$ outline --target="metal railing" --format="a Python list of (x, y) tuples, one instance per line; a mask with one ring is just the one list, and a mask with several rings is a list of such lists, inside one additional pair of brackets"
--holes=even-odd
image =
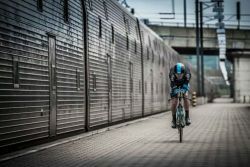
[[(169, 22), (153, 21), (149, 21), (148, 24), (149, 26), (152, 25), (166, 26), (175, 27), (184, 27), (184, 23), (182, 22)], [(225, 28), (228, 29), (237, 29), (238, 27), (238, 25), (234, 24), (225, 24)], [(215, 24), (203, 24), (203, 28), (217, 28)], [(189, 28), (194, 28), (196, 27), (195, 23), (186, 23), (186, 26)], [(242, 25), (241, 24), (240, 29), (250, 29), (250, 25)]]

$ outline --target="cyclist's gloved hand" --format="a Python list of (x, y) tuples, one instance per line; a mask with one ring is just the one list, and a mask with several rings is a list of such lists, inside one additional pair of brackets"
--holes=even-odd
[(172, 96), (174, 96), (178, 94), (179, 90), (177, 87), (178, 86), (175, 86), (171, 88), (171, 92), (170, 92)]
[(184, 94), (187, 92), (186, 89), (181, 89), (178, 91)]
[(180, 90), (177, 88), (175, 89), (174, 90), (174, 94), (177, 95), (178, 94)]
[(190, 87), (189, 88), (189, 84), (183, 84), (182, 88), (184, 93), (187, 93), (185, 92), (189, 91)]

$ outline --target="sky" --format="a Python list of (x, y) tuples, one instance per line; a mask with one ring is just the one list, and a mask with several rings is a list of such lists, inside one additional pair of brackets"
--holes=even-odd
[[(146, 17), (150, 22), (157, 23), (168, 23), (177, 22), (183, 24), (184, 3), (182, 2), (185, 0), (126, 0), (127, 3), (130, 7), (135, 9), (135, 16), (141, 19)], [(224, 13), (225, 17), (224, 22), (226, 26), (234, 25), (235, 26), (237, 25), (236, 14), (236, 3), (238, 0), (224, 0)], [(250, 28), (250, 0), (240, 0), (241, 4), (241, 25), (246, 26)], [(187, 4), (187, 23), (195, 23), (195, 0), (186, 0)], [(205, 23), (209, 24), (213, 24), (218, 20), (209, 21), (209, 16), (213, 17), (214, 13), (211, 8), (204, 10), (204, 19)], [(174, 11), (175, 15), (171, 14), (165, 15), (158, 13), (173, 13)], [(174, 2), (174, 10), (172, 7)], [(162, 18), (169, 18), (167, 19), (160, 19)], [(206, 0), (206, 2), (210, 1), (211, 0)]]

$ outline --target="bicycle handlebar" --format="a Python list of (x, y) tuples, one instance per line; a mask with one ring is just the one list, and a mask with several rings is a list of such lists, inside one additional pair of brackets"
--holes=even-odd
[[(180, 98), (187, 99), (191, 101), (193, 100), (183, 96), (186, 92), (184, 89), (179, 88), (176, 90), (178, 90), (177, 93), (177, 97), (173, 97), (167, 100), (169, 101), (176, 98)], [(180, 96), (180, 94), (181, 94), (181, 95)]]
[[(169, 99), (167, 100), (169, 101), (173, 99), (179, 98), (180, 97), (173, 97)], [(181, 98), (185, 99), (189, 99), (187, 100), (191, 101), (193, 100), (186, 97), (182, 97)]]

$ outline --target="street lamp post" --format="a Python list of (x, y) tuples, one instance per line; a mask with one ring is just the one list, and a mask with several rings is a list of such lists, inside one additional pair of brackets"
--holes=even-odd
[(184, 27), (186, 28), (187, 19), (186, 16), (187, 16), (186, 11), (186, 0), (184, 0), (183, 5), (184, 3)]
[(205, 85), (204, 78), (204, 57), (203, 52), (204, 54), (203, 49), (203, 2), (200, 2), (200, 48), (201, 64), (201, 95), (204, 96), (205, 96), (205, 89), (204, 91), (205, 86), (204, 83)]
[(199, 24), (199, 0), (195, 0), (195, 12), (196, 28), (196, 48), (197, 64), (197, 93), (199, 97), (200, 95), (200, 91), (201, 93), (200, 88), (200, 43), (199, 38), (200, 40)]

